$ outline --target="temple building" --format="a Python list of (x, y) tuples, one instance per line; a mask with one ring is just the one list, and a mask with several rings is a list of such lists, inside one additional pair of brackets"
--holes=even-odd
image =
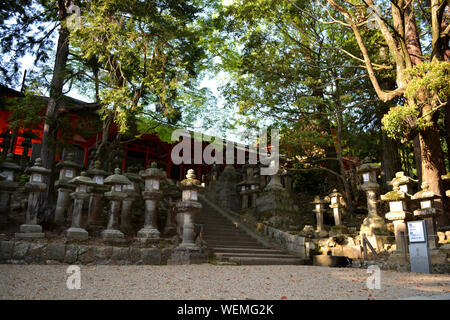
[[(123, 143), (123, 156), (121, 169), (125, 170), (131, 166), (142, 168), (147, 168), (151, 162), (156, 162), (159, 168), (163, 168), (166, 172), (168, 177), (174, 180), (183, 180), (189, 169), (194, 169), (199, 180), (204, 181), (204, 177), (211, 169), (212, 165), (200, 164), (185, 164), (175, 165), (171, 159), (171, 152), (176, 143), (171, 144), (161, 140), (156, 133), (142, 135), (139, 139)], [(34, 128), (21, 128), (14, 131), (9, 125), (14, 119), (10, 119), (11, 113), (7, 107), (7, 99), (24, 98), (24, 93), (0, 85), (0, 149), (2, 153), (12, 153), (18, 158), (22, 157), (25, 150), (29, 162), (33, 163), (40, 155), (40, 149), (43, 131), (43, 121)], [(66, 133), (66, 147), (57, 156), (57, 160), (61, 160), (68, 151), (75, 154), (75, 162), (88, 168), (90, 157), (101, 139), (102, 131), (100, 125), (96, 132), (87, 136), (83, 136), (75, 130), (68, 139)], [(95, 112), (82, 110), (78, 112), (67, 111), (71, 124), (81, 123), (89, 125), (87, 119), (100, 122)], [(63, 111), (65, 104), (92, 105), (70, 97), (64, 96), (61, 108)], [(36, 102), (42, 104), (42, 113), (38, 115), (43, 118), (48, 97), (36, 97)], [(117, 127), (112, 125), (109, 132), (109, 141), (113, 139), (117, 133)], [(220, 172), (225, 168), (225, 164), (217, 165)], [(206, 147), (207, 143), (203, 142), (202, 151)], [(194, 150), (194, 141), (192, 141), (192, 150)], [(244, 146), (237, 146), (238, 149)]]

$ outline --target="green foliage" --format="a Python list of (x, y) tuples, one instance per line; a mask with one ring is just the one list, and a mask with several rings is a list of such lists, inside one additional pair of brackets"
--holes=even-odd
[(15, 128), (31, 128), (29, 129), (37, 128), (42, 122), (44, 118), (45, 112), (46, 100), (38, 98), (41, 92), (35, 88), (28, 88), (24, 93), (24, 97), (16, 97), (7, 99), (5, 103), (7, 110), (12, 111), (8, 119), (10, 127)]
[(419, 64), (413, 68), (406, 71), (406, 73), (409, 79), (407, 88), (404, 94), (408, 101), (409, 105), (414, 106), (418, 109), (422, 108), (427, 105), (434, 107), (446, 103), (450, 97), (450, 62), (440, 61), (435, 61), (431, 62), (426, 62)]
[(433, 116), (436, 111), (441, 107), (445, 105), (450, 97), (450, 62), (432, 61), (434, 62), (424, 62), (406, 71), (408, 78), (408, 84), (404, 95), (406, 99), (405, 105), (391, 108), (387, 114), (382, 119), (384, 129), (391, 138), (402, 140), (408, 139), (414, 131), (422, 131), (429, 127), (434, 125)]
[(121, 133), (133, 133), (133, 128), (143, 127), (135, 124), (137, 118), (142, 115), (170, 124), (174, 124), (181, 120), (181, 110), (185, 102), (196, 93), (194, 87), (198, 75), (203, 68), (202, 63), (206, 57), (199, 43), (200, 28), (195, 19), (205, 4), (201, 1), (176, 1), (144, 2), (135, 0), (121, 1), (88, 1), (82, 27), (75, 30), (71, 36), (72, 45), (80, 50), (83, 60), (93, 60), (97, 61), (101, 71), (99, 78), (100, 91), (99, 96), (104, 108), (99, 113), (105, 117), (112, 113)]
[[(413, 121), (418, 123), (420, 112), (414, 105), (412, 106), (406, 104), (403, 106), (396, 106), (391, 108), (387, 114), (383, 116), (382, 122), (383, 124), (383, 128), (386, 132), (389, 137), (400, 140), (404, 139), (405, 135), (409, 136), (411, 129), (410, 122)], [(423, 122), (422, 126), (425, 124)]]

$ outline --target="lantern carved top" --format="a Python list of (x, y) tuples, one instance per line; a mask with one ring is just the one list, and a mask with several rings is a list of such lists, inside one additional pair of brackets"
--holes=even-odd
[(423, 182), (421, 185), (421, 188), (422, 190), (418, 192), (411, 197), (412, 200), (420, 200), (433, 199), (440, 198), (440, 196), (436, 194), (432, 191), (431, 192), (430, 187), (427, 182)]
[(140, 176), (145, 179), (157, 179), (159, 180), (163, 178), (161, 172), (158, 168), (156, 162), (152, 162), (149, 168), (146, 169), (140, 172)]
[(397, 201), (404, 200), (408, 199), (407, 194), (404, 192), (400, 190), (399, 185), (395, 184), (392, 191), (380, 196), (380, 199), (383, 201)]
[(373, 159), (369, 157), (367, 157), (363, 160), (363, 164), (360, 165), (357, 169), (357, 173), (360, 174), (366, 173), (369, 172), (375, 172), (379, 171), (381, 167), (379, 164), (375, 163), (373, 163)]
[(88, 177), (87, 173), (84, 171), (82, 172), (81, 172), (80, 176), (78, 176), (74, 178), (69, 181), (70, 184), (79, 185), (94, 186), (98, 185), (92, 179)]
[(138, 183), (143, 183), (143, 180), (139, 174), (136, 172), (139, 170), (135, 167), (130, 167), (129, 166), (127, 174), (126, 172), (125, 175), (131, 182)]
[(342, 207), (341, 201), (342, 197), (342, 194), (337, 191), (337, 189), (333, 189), (332, 193), (327, 197), (329, 198), (331, 203), (329, 207), (332, 208), (338, 208)]
[(320, 196), (315, 196), (313, 202), (312, 200), (311, 204), (325, 204), (329, 202), (330, 201), (327, 201), (323, 199), (320, 198)]
[(80, 169), (83, 167), (74, 161), (74, 154), (72, 153), (68, 153), (65, 159), (65, 160), (59, 162), (55, 167), (59, 169), (65, 167), (69, 168)]
[(117, 167), (114, 171), (114, 174), (109, 176), (104, 180), (104, 184), (109, 185), (127, 185), (131, 183), (131, 182), (128, 178), (121, 174), (121, 170), (118, 168)]
[(396, 183), (398, 186), (405, 185), (412, 185), (418, 182), (410, 177), (405, 175), (403, 171), (402, 171), (395, 173), (395, 178), (387, 184), (395, 185)]
[(105, 186), (106, 185), (110, 185), (112, 186), (111, 191), (107, 192), (104, 194), (106, 198), (110, 200), (119, 201), (123, 200), (127, 197), (127, 193), (123, 192), (123, 186), (126, 185), (131, 184), (131, 182), (128, 178), (121, 174), (121, 170), (118, 168), (116, 168), (113, 175), (108, 176), (104, 181)]
[(94, 163), (94, 164), (93, 168), (89, 169), (87, 172), (88, 175), (93, 176), (107, 176), (109, 173), (106, 171), (102, 169), (102, 163), (100, 160), (96, 160)]
[(42, 166), (42, 162), (41, 158), (37, 158), (35, 161), (35, 162), (34, 166), (31, 167), (26, 169), (25, 172), (30, 173), (38, 173), (43, 175), (47, 175), (50, 174), (51, 170), (47, 169)]
[(88, 177), (86, 172), (81, 172), (80, 176), (78, 176), (70, 180), (69, 183), (75, 185), (76, 187), (75, 191), (70, 194), (71, 197), (75, 199), (84, 199), (88, 197), (89, 197), (88, 188), (89, 187), (95, 186), (97, 185), (93, 180)]
[(21, 166), (13, 162), (13, 155), (12, 153), (8, 153), (5, 160), (0, 162), (0, 169), (11, 171), (19, 171), (21, 170)]
[(45, 189), (46, 188), (46, 184), (44, 182), (44, 176), (49, 174), (51, 170), (45, 169), (47, 168), (42, 167), (42, 161), (40, 158), (36, 158), (34, 166), (31, 167), (26, 169), (25, 172), (30, 173), (31, 173), (30, 177), (30, 181), (25, 185), (25, 189), (29, 190), (30, 191), (41, 191)]
[(196, 179), (195, 171), (193, 169), (189, 169), (187, 172), (186, 177), (187, 178), (181, 181), (181, 185), (182, 189), (188, 189), (186, 188), (193, 189), (198, 189), (202, 188), (202, 187), (199, 180)]

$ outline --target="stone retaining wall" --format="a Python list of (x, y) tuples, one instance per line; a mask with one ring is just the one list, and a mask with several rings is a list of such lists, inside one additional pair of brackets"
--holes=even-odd
[(110, 264), (117, 265), (164, 265), (171, 258), (174, 248), (148, 248), (126, 247), (96, 246), (73, 244), (64, 244), (40, 242), (12, 241), (0, 241), (0, 263), (13, 264), (71, 264), (94, 265), (106, 265)]
[(275, 228), (264, 225), (262, 230), (264, 235), (275, 241), (288, 251), (300, 257), (304, 258), (308, 258), (308, 252), (306, 252), (305, 241), (305, 237), (294, 235), (288, 233)]

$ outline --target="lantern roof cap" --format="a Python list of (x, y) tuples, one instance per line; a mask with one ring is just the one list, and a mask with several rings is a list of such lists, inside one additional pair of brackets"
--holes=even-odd
[(8, 153), (5, 160), (0, 162), (0, 168), (3, 169), (16, 171), (20, 171), (21, 170), (21, 166), (13, 162), (13, 155), (12, 153)]
[(393, 201), (406, 200), (407, 198), (407, 194), (399, 189), (399, 185), (395, 184), (393, 190), (385, 194), (380, 196), (380, 199), (383, 201)]
[(106, 176), (110, 173), (102, 169), (102, 163), (100, 160), (96, 160), (94, 163), (94, 164), (93, 168), (89, 169), (87, 172), (88, 175), (95, 176)]
[(140, 176), (144, 178), (144, 179), (148, 178), (155, 179), (161, 179), (163, 178), (160, 170), (158, 169), (157, 164), (156, 162), (152, 162), (149, 168), (146, 169), (140, 172)]
[(121, 170), (118, 168), (117, 167), (114, 171), (114, 174), (111, 175), (105, 178), (104, 183), (104, 184), (111, 185), (127, 185), (132, 183), (127, 177), (121, 174)]
[(324, 199), (321, 199), (320, 196), (315, 196), (313, 202), (312, 200), (311, 204), (324, 204), (329, 202)]
[(439, 198), (440, 196), (431, 191), (430, 188), (429, 184), (427, 182), (423, 182), (421, 185), (421, 188), (422, 190), (413, 195), (411, 198), (413, 200), (432, 199)]
[(395, 178), (389, 182), (388, 183), (388, 184), (396, 186), (394, 185), (396, 184), (400, 186), (401, 185), (411, 185), (417, 183), (418, 181), (413, 179), (405, 174), (403, 171), (400, 171), (395, 174)]
[(130, 181), (134, 182), (139, 183), (143, 182), (143, 180), (139, 175), (137, 172), (139, 170), (135, 167), (129, 167), (128, 170), (128, 172), (124, 174)]
[(196, 179), (196, 175), (194, 170), (192, 169), (187, 170), (186, 179), (182, 180), (181, 183), (182, 187), (188, 187), (201, 188), (201, 186), (200, 181)]
[(42, 166), (42, 160), (41, 158), (37, 158), (35, 161), (35, 165), (26, 169), (26, 172), (35, 173), (39, 173), (45, 175), (49, 174), (52, 171), (48, 169), (47, 169)]
[(68, 153), (65, 159), (65, 160), (59, 162), (56, 166), (57, 168), (61, 168), (65, 167), (81, 169), (82, 167), (81, 165), (75, 162), (74, 161), (74, 154), (72, 153)]
[(336, 190), (338, 189), (333, 189), (332, 193), (329, 195), (330, 197), (341, 196), (343, 195)]
[(361, 174), (364, 173), (374, 171), (379, 171), (381, 167), (381, 165), (373, 162), (374, 160), (374, 159), (370, 157), (365, 157), (362, 164), (357, 168), (357, 173)]
[(78, 176), (74, 178), (69, 181), (70, 184), (80, 185), (95, 186), (98, 184), (92, 180), (92, 179), (88, 177), (87, 173), (84, 171), (82, 172), (81, 172), (80, 176)]

